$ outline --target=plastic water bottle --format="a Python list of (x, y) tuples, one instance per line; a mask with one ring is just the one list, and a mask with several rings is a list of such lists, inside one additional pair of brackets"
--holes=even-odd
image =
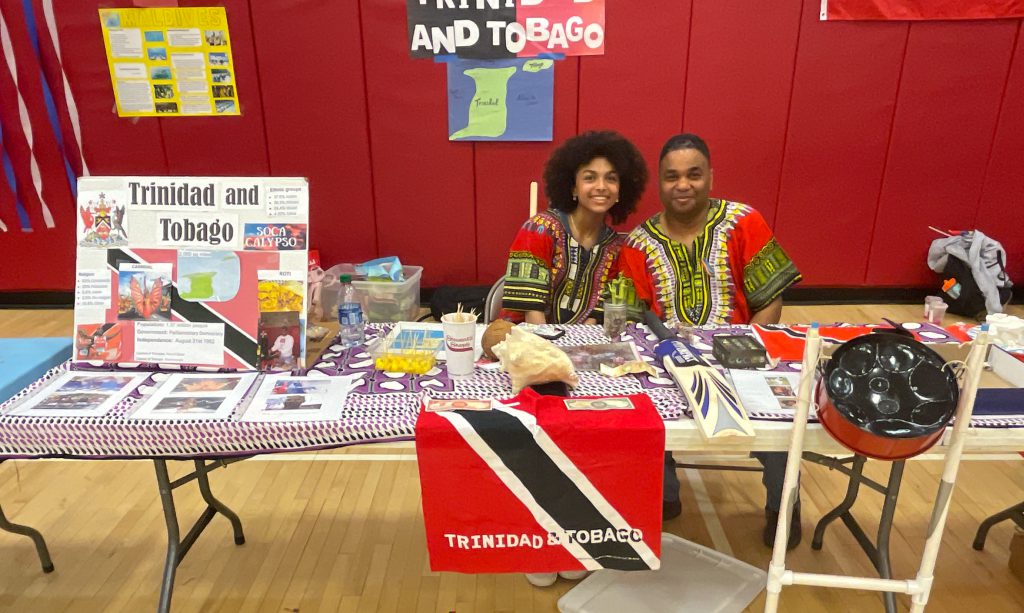
[(340, 282), (342, 287), (338, 311), (338, 318), (340, 326), (339, 336), (341, 344), (345, 347), (351, 347), (361, 344), (365, 341), (365, 334), (362, 310), (354, 288), (351, 283), (351, 275), (340, 275)]

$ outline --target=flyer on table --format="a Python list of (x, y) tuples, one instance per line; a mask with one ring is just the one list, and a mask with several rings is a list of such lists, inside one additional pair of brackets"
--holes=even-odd
[(238, 93), (226, 11), (224, 7), (192, 8), (100, 8), (99, 14), (111, 80), (119, 116), (185, 116), (240, 115)]
[(307, 291), (308, 184), (304, 178), (220, 177), (84, 177), (78, 182), (77, 261), (75, 301), (75, 360), (93, 363), (135, 363), (210, 366), (241, 369), (290, 370), (304, 364)]

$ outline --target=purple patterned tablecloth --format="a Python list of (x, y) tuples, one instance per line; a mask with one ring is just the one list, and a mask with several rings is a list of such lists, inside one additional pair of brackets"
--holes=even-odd
[[(169, 458), (219, 457), (339, 447), (354, 444), (412, 439), (417, 414), (424, 397), (449, 398), (512, 398), (510, 377), (500, 371), (476, 369), (473, 376), (453, 381), (442, 366), (418, 376), (377, 371), (365, 345), (346, 350), (335, 343), (316, 359), (307, 373), (311, 376), (363, 375), (363, 380), (347, 397), (340, 421), (255, 423), (239, 421), (257, 385), (228, 418), (215, 420), (160, 421), (129, 418), (144, 394), (150, 392), (168, 373), (154, 373), (135, 391), (102, 417), (51, 417), (0, 415), (0, 458), (29, 457), (126, 458), (164, 457)], [(633, 340), (642, 359), (653, 364), (656, 373), (612, 378), (582, 371), (574, 396), (601, 396), (648, 393), (664, 420), (683, 418), (687, 405), (671, 378), (654, 362), (653, 349), (658, 340), (643, 326), (629, 325), (622, 340)], [(555, 342), (561, 346), (608, 343), (600, 326), (564, 326), (566, 334)], [(716, 333), (749, 333), (749, 327), (703, 327), (695, 330), (694, 345), (710, 359), (711, 340)], [(69, 363), (55, 368), (0, 407), (1, 414), (70, 368)], [(998, 427), (1024, 426), (1024, 418), (1002, 416), (997, 418), (976, 417), (972, 425)], [(390, 325), (372, 325), (367, 328), (367, 343), (390, 330)], [(939, 327), (927, 330), (935, 342), (957, 342)], [(751, 415), (757, 419), (787, 420), (784, 414)], [(800, 364), (783, 363), (776, 370), (798, 371)]]

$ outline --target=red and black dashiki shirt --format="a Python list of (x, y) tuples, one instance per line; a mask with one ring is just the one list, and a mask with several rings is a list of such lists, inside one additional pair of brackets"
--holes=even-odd
[(593, 249), (584, 249), (569, 232), (567, 214), (554, 209), (548, 209), (529, 219), (517, 233), (510, 250), (504, 285), (502, 317), (517, 322), (525, 320), (525, 311), (543, 311), (548, 323), (559, 324), (581, 323), (590, 316), (600, 320), (603, 316), (602, 298), (607, 280), (616, 278), (620, 272), (633, 280), (638, 300), (650, 303), (652, 294), (642, 254), (626, 246), (624, 237), (605, 225)]
[(718, 199), (711, 199), (706, 227), (696, 238), (691, 250), (669, 237), (661, 224), (661, 213), (654, 215), (630, 233), (626, 243), (643, 253), (656, 300), (667, 324), (682, 323), (688, 325), (749, 323), (753, 314), (764, 308), (781, 295), (784, 290), (801, 279), (801, 275), (790, 258), (778, 243), (761, 214), (747, 205)]

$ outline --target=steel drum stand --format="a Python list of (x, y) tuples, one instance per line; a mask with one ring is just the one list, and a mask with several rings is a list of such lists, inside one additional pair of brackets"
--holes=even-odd
[(785, 512), (780, 513), (772, 559), (769, 565), (765, 609), (766, 613), (777, 612), (782, 587), (789, 585), (803, 585), (909, 594), (911, 598), (911, 613), (922, 613), (927, 603), (934, 579), (934, 568), (949, 509), (950, 499), (957, 474), (974, 405), (975, 397), (989, 342), (987, 325), (983, 325), (967, 359), (965, 379), (955, 417), (952, 433), (947, 446), (943, 472), (937, 492), (920, 565), (915, 578), (907, 580), (796, 572), (785, 567), (786, 548), (799, 473), (805, 433), (811, 401), (813, 379), (820, 355), (821, 342), (816, 323), (807, 333), (798, 400), (789, 450), (781, 505)]

